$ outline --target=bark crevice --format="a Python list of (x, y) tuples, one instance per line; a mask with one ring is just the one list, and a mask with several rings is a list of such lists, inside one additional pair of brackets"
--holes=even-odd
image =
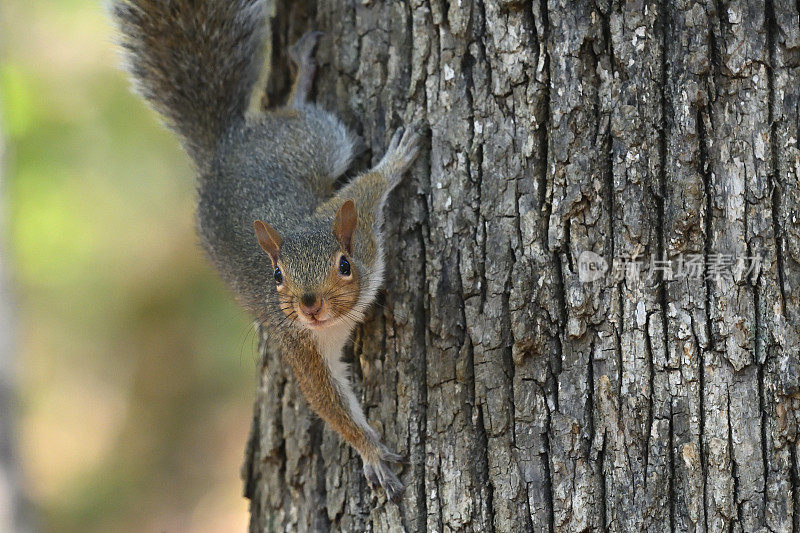
[[(800, 203), (797, 109), (800, 101), (800, 0), (617, 3), (591, 0), (360, 2), (318, 0), (310, 6), (275, 0), (270, 42), (275, 63), (270, 99), (277, 102), (289, 79), (283, 47), (309, 27), (323, 29), (316, 99), (362, 135), (368, 148), (352, 172), (365, 168), (382, 154), (393, 127), (414, 122), (431, 128), (421, 160), (387, 205), (387, 298), (359, 331), (355, 351), (368, 418), (391, 445), (408, 454), (409, 463), (397, 469), (408, 486), (399, 507), (365, 487), (359, 459), (327, 428), (321, 431), (266, 341), (247, 460), (243, 468), (254, 531), (292, 530), (583, 531), (800, 529), (800, 485), (797, 460), (799, 302), (790, 289), (799, 283), (800, 236), (792, 221)], [(675, 272), (694, 256), (706, 266), (720, 254), (764, 256), (761, 270), (727, 284)], [(585, 280), (586, 251), (599, 255), (608, 268), (598, 280)], [(674, 260), (672, 276), (647, 270), (654, 260)], [(614, 259), (642, 261), (641, 275), (620, 268)]]

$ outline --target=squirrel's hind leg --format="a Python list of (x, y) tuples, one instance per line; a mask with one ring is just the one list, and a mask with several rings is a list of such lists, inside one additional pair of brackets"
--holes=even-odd
[(309, 101), (309, 96), (317, 69), (315, 54), (316, 49), (323, 32), (319, 31), (308, 31), (289, 49), (289, 56), (297, 70), (287, 107), (300, 111), (305, 118), (310, 138), (314, 138), (313, 154), (309, 154), (313, 160), (317, 160), (319, 165), (315, 170), (319, 178), (331, 183), (345, 172), (360, 149), (359, 141), (338, 118)]
[(324, 33), (320, 31), (309, 31), (300, 38), (289, 50), (289, 56), (297, 70), (296, 76), (289, 99), (289, 106), (295, 108), (302, 106), (307, 102), (313, 83), (316, 72), (317, 66), (316, 60), (314, 54), (320, 38)]
[(308, 102), (299, 111), (304, 122), (302, 128), (306, 135), (304, 142), (304, 150), (307, 150), (308, 160), (314, 162), (314, 171), (319, 178), (326, 182), (331, 183), (347, 171), (359, 149), (360, 141), (336, 116), (314, 104)]

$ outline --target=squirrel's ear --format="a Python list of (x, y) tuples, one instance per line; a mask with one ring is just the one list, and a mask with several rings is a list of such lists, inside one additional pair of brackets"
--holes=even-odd
[(260, 246), (271, 258), (273, 263), (277, 263), (280, 246), (283, 240), (276, 230), (266, 223), (260, 220), (256, 220), (253, 225), (258, 242)]
[(352, 199), (348, 199), (338, 210), (334, 221), (333, 232), (337, 239), (348, 254), (352, 254), (352, 239), (357, 221), (357, 215), (355, 205)]

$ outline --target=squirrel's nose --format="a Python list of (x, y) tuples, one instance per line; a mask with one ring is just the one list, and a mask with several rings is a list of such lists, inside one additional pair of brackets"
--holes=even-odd
[(303, 313), (312, 316), (320, 312), (322, 305), (315, 294), (311, 293), (306, 293), (301, 296), (300, 301), (300, 308)]

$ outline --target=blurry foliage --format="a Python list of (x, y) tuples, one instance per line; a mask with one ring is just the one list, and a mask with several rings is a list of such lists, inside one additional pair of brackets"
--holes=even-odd
[(4, 0), (0, 8), (0, 110), (7, 147), (3, 188), (10, 226), (6, 230), (18, 307), (21, 407), (20, 440), (28, 488), (44, 531), (243, 531), (247, 515), (238, 474), (248, 428), (254, 375), (254, 337), (246, 317), (237, 308), (201, 255), (194, 232), (194, 187), (191, 168), (173, 136), (160, 125), (156, 116), (130, 91), (113, 45), (113, 31), (98, 0)]

